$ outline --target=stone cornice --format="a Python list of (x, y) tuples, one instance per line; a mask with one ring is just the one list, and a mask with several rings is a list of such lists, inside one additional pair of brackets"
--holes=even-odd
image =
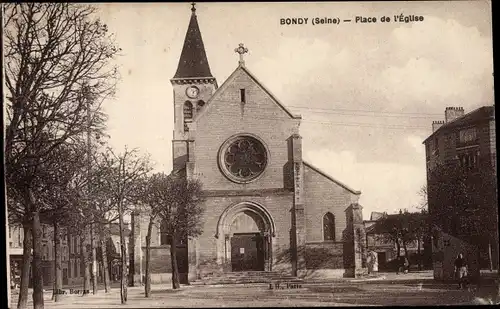
[(191, 78), (173, 78), (170, 80), (172, 84), (179, 84), (177, 85), (186, 84), (198, 83), (207, 84), (215, 84), (217, 87), (217, 83), (215, 78), (213, 77), (195, 77)]
[(244, 190), (206, 190), (202, 193), (204, 197), (218, 197), (239, 196), (261, 196), (284, 195), (288, 195), (292, 196), (294, 192), (290, 189), (277, 188), (279, 189), (266, 189)]

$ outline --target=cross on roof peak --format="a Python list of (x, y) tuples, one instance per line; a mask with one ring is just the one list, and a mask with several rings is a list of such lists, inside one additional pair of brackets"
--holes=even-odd
[(245, 63), (243, 58), (243, 54), (248, 53), (248, 48), (244, 47), (244, 44), (242, 43), (240, 43), (238, 47), (235, 50), (235, 52), (239, 54), (240, 58), (239, 63), (241, 66), (244, 66)]
[(195, 6), (197, 4), (194, 2), (192, 2), (191, 5), (192, 6), (191, 10), (194, 14), (196, 10)]

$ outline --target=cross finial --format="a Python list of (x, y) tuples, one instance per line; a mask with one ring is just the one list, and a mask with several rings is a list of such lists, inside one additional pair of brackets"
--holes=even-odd
[(244, 47), (244, 44), (242, 43), (240, 43), (238, 47), (235, 50), (235, 52), (239, 54), (240, 58), (239, 63), (240, 65), (244, 66), (245, 62), (244, 64), (243, 54), (248, 53), (248, 48)]
[(197, 4), (194, 2), (191, 3), (192, 7), (191, 10), (194, 14), (196, 10), (195, 6)]

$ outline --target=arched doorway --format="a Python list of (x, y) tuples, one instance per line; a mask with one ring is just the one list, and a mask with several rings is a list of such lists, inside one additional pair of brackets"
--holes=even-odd
[(253, 202), (245, 202), (228, 207), (220, 217), (216, 236), (220, 241), (221, 262), (224, 266), (224, 271), (270, 271), (272, 266), (272, 244), (275, 233), (274, 222), (271, 216), (263, 206)]

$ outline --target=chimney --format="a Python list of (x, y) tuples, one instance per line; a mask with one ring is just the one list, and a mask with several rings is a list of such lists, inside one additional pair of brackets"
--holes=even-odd
[(445, 123), (451, 122), (452, 121), (464, 115), (464, 111), (463, 107), (446, 107), (445, 112)]
[(433, 121), (432, 124), (432, 131), (433, 133), (439, 129), (444, 123), (444, 121)]

